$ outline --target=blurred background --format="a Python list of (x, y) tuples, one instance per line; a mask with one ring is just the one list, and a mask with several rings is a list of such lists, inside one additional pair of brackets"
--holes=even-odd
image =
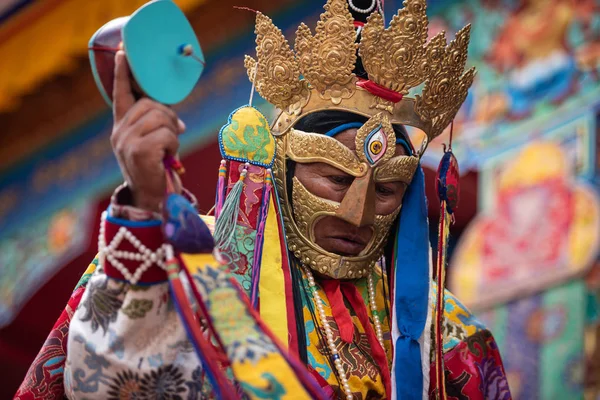
[[(600, 136), (600, 0), (429, 0), (430, 35), (445, 29), (449, 37), (468, 22), (473, 24), (469, 64), (478, 67), (478, 76), (455, 122), (453, 147), (461, 167), (461, 199), (452, 233), (449, 288), (491, 328), (500, 347), (515, 399), (583, 399), (600, 399), (600, 264), (597, 257), (600, 232), (599, 168)], [(95, 86), (87, 57), (87, 43), (92, 34), (108, 20), (132, 13), (144, 0), (0, 0), (0, 357), (0, 398), (11, 398), (79, 278), (96, 252), (99, 215), (106, 208), (111, 193), (122, 180), (110, 147), (111, 113)], [(218, 130), (232, 110), (248, 102), (250, 87), (243, 64), (243, 54), (254, 54), (253, 13), (232, 8), (243, 5), (269, 14), (290, 39), (301, 20), (313, 27), (322, 9), (321, 0), (176, 0), (192, 23), (205, 52), (207, 67), (192, 96), (175, 108), (189, 129), (182, 137), (182, 160), (187, 170), (183, 183), (198, 197), (201, 211), (207, 212), (213, 205), (220, 155), (216, 140)], [(448, 133), (433, 142), (424, 158), (433, 241), (439, 212), (434, 187), (435, 174)], [(384, 1), (388, 21), (401, 5), (400, 0)], [(268, 116), (273, 113), (260, 98), (255, 102)], [(353, 1), (358, 7), (370, 1)]]

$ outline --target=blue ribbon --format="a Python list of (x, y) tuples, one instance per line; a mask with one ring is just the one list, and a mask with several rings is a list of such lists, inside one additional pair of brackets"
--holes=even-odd
[(395, 369), (392, 374), (396, 384), (396, 398), (404, 400), (421, 399), (423, 391), (423, 378), (420, 346), (418, 341), (422, 334), (426, 323), (428, 309), (429, 279), (429, 231), (427, 215), (427, 203), (425, 195), (425, 186), (423, 169), (419, 166), (416, 171), (414, 177), (405, 194), (396, 236), (395, 253), (395, 286), (394, 290), (395, 318), (400, 336), (394, 344)]

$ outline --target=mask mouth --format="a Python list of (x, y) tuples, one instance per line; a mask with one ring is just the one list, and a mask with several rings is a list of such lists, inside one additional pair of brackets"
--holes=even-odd
[(341, 256), (350, 257), (355, 257), (360, 255), (367, 249), (368, 241), (366, 241), (358, 235), (354, 234), (337, 234), (335, 233), (323, 239), (324, 244), (319, 245), (325, 250)]
[[(341, 219), (332, 211), (316, 212), (308, 222), (308, 236), (314, 245), (326, 252), (340, 256), (350, 258), (362, 256), (372, 248), (372, 244), (375, 238), (375, 232), (373, 226), (359, 228)], [(315, 230), (318, 224), (326, 224), (328, 227), (328, 232), (317, 239), (315, 235)], [(327, 221), (323, 221), (326, 217)]]

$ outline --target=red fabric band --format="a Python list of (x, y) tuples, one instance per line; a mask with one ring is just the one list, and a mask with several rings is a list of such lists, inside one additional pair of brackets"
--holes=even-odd
[(341, 339), (346, 343), (352, 343), (354, 332), (354, 327), (351, 316), (345, 304), (340, 288), (340, 280), (323, 280), (321, 283), (324, 291), (328, 299), (332, 311), (332, 315), (338, 327)]
[(324, 280), (320, 283), (329, 301), (333, 316), (338, 327), (341, 339), (347, 343), (351, 343), (353, 338), (354, 330), (354, 325), (349, 311), (344, 302), (344, 297), (348, 300), (365, 331), (372, 352), (372, 356), (375, 362), (379, 367), (386, 393), (391, 393), (391, 374), (388, 366), (387, 357), (383, 348), (378, 340), (374, 329), (370, 322), (365, 302), (355, 285), (350, 282), (341, 282), (338, 280)]
[(385, 389), (387, 394), (391, 394), (391, 375), (385, 351), (378, 340), (374, 329), (370, 322), (366, 306), (363, 298), (354, 284), (347, 282), (342, 282), (342, 289), (345, 296), (353, 307), (355, 312), (365, 331), (372, 352), (372, 356), (379, 368)]
[[(126, 227), (142, 244), (152, 251), (156, 251), (164, 243), (164, 239), (160, 225), (153, 227)], [(138, 283), (147, 284), (162, 282), (168, 280), (167, 273), (161, 268), (157, 264), (153, 264), (141, 277)], [(105, 220), (105, 243), (108, 246), (116, 235), (121, 227), (121, 225)], [(112, 265), (108, 259), (105, 259), (104, 270), (105, 274), (109, 277), (122, 280), (126, 280), (119, 270)], [(118, 260), (133, 274), (142, 262), (134, 260), (127, 260), (120, 258)], [(116, 249), (120, 251), (137, 252), (136, 248), (126, 239), (124, 238)]]
[(372, 94), (381, 98), (392, 102), (397, 103), (401, 101), (403, 97), (403, 95), (369, 80), (359, 79), (356, 85), (368, 91)]

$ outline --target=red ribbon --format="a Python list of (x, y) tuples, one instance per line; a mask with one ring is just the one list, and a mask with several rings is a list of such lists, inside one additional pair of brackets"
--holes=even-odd
[(366, 90), (372, 94), (386, 100), (396, 103), (400, 102), (404, 96), (402, 94), (380, 85), (374, 82), (369, 80), (359, 79), (356, 85)]
[(338, 280), (325, 280), (320, 283), (327, 297), (342, 340), (347, 343), (351, 343), (354, 331), (354, 325), (350, 314), (344, 302), (344, 296), (350, 304), (364, 329), (372, 352), (372, 356), (380, 371), (386, 393), (391, 393), (391, 376), (385, 351), (379, 342), (370, 321), (364, 300), (354, 284), (350, 282), (341, 282)]
[(372, 356), (379, 368), (385, 389), (387, 394), (391, 397), (391, 375), (385, 351), (378, 340), (373, 327), (370, 322), (364, 300), (354, 284), (348, 282), (344, 282), (342, 288), (346, 297), (350, 303), (352, 305), (357, 316), (364, 328), (372, 352)]
[(334, 319), (338, 327), (341, 339), (346, 343), (352, 343), (354, 332), (354, 326), (349, 312), (345, 304), (340, 288), (340, 280), (323, 280), (322, 285), (323, 289), (328, 299)]

